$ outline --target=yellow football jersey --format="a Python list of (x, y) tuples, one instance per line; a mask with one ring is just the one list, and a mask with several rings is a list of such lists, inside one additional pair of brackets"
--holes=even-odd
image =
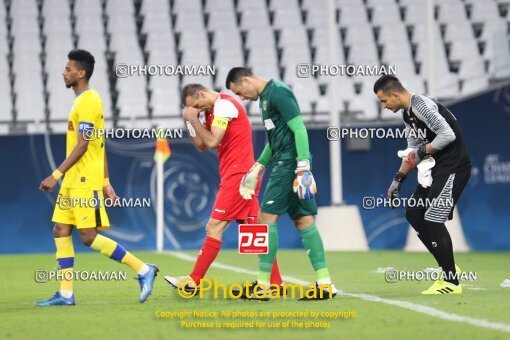
[[(98, 133), (98, 130), (104, 130), (104, 120), (102, 102), (99, 93), (94, 90), (90, 89), (83, 92), (75, 98), (68, 120), (68, 130), (66, 136), (66, 158), (77, 144), (77, 134), (92, 129), (96, 132), (89, 138), (88, 149), (83, 155), (65, 174), (62, 186), (64, 188), (88, 188), (101, 191), (104, 177), (104, 164), (105, 144), (104, 133)], [(86, 135), (91, 136), (91, 134)]]

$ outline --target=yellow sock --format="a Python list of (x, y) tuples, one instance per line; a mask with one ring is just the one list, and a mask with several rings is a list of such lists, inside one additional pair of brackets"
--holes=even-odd
[[(60, 291), (63, 292), (73, 292), (73, 268), (68, 268), (63, 270), (59, 270), (60, 276)], [(68, 298), (68, 295), (64, 297)], [(65, 272), (70, 272), (68, 273)]]
[(116, 242), (108, 238), (98, 234), (91, 245), (91, 248), (96, 250), (100, 252), (104, 255), (109, 257), (121, 263), (125, 264), (135, 271), (136, 273), (140, 274), (145, 265), (145, 263), (140, 260), (130, 253), (126, 251), (123, 247)]
[(140, 273), (141, 269), (144, 267), (145, 263), (139, 259), (129, 252), (126, 252), (126, 254), (122, 260), (122, 262), (131, 268), (137, 273)]
[(60, 291), (63, 291), (69, 294), (72, 294), (73, 288), (73, 278), (74, 256), (74, 250), (71, 236), (66, 237), (58, 238), (54, 238), (57, 251), (56, 252), (56, 259), (59, 267)]
[[(108, 238), (101, 235), (102, 234), (97, 234), (95, 238), (90, 247), (95, 250), (98, 251), (105, 256), (113, 258), (113, 255), (118, 245), (116, 242)], [(120, 262), (120, 258), (119, 260), (115, 259), (119, 262)]]

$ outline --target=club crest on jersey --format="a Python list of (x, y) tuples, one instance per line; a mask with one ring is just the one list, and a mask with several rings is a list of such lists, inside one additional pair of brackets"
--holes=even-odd
[(74, 131), (74, 126), (72, 121), (68, 121), (68, 131)]
[(264, 127), (267, 129), (265, 130), (270, 130), (274, 128), (275, 128), (275, 126), (271, 119), (268, 119), (264, 120)]

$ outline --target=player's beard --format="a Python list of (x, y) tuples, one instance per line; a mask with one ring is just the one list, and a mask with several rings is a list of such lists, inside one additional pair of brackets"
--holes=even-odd
[(66, 80), (65, 83), (65, 84), (67, 88), (75, 87), (77, 84), (76, 82), (70, 83), (69, 84)]

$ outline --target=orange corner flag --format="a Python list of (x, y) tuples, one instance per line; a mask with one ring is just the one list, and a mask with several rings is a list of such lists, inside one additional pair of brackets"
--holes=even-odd
[(168, 143), (166, 138), (162, 137), (164, 138), (158, 138), (156, 141), (156, 148), (154, 156), (154, 161), (156, 162), (160, 162), (165, 163), (170, 156), (171, 155), (171, 151)]

